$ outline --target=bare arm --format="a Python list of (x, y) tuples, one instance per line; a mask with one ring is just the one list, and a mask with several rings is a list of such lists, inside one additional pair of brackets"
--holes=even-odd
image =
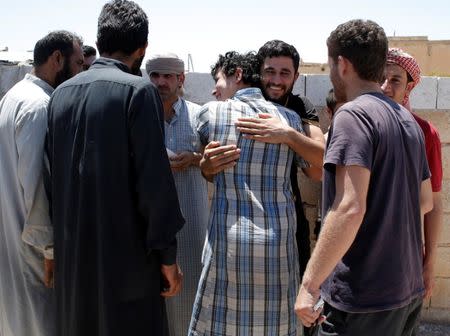
[[(312, 165), (308, 168), (303, 168), (304, 174), (313, 180), (317, 181), (321, 181), (322, 177), (323, 165), (323, 160), (325, 144), (325, 140), (324, 135), (319, 127), (304, 123), (303, 127), (307, 136), (313, 140), (317, 141), (319, 144), (323, 144), (323, 148), (316, 148), (314, 154), (321, 157), (321, 161), (317, 162), (322, 164), (320, 166)], [(298, 155), (302, 156), (301, 154)]]
[(279, 119), (267, 114), (260, 114), (258, 118), (240, 118), (236, 124), (239, 131), (243, 133), (246, 138), (269, 143), (282, 143), (287, 145), (299, 155), (307, 161), (313, 166), (322, 168), (325, 143), (323, 135), (318, 136), (318, 132), (322, 133), (318, 127), (311, 125), (304, 128), (309, 128), (311, 138), (306, 135), (302, 134), (283, 122)]
[(432, 294), (434, 283), (434, 267), (436, 260), (438, 238), (442, 229), (443, 221), (443, 212), (441, 192), (432, 192), (433, 205), (433, 209), (424, 215), (424, 229), (425, 249), (423, 267), (423, 275), (425, 290), (425, 298), (429, 298)]
[(366, 200), (370, 177), (370, 171), (365, 168), (357, 166), (336, 166), (336, 195), (333, 204), (326, 217), (324, 225), (311, 258), (309, 262), (303, 278), (303, 282), (300, 288), (295, 307), (296, 313), (305, 326), (310, 326), (319, 316), (320, 312), (313, 313), (312, 308), (319, 297), (319, 288), (345, 254), (350, 247), (354, 240), (362, 222), (366, 209)]

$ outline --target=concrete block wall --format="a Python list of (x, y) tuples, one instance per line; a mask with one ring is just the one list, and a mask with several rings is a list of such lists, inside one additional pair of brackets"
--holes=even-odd
[[(411, 105), (415, 112), (423, 118), (432, 122), (437, 128), (441, 136), (444, 176), (443, 188), (442, 192), (444, 211), (444, 221), (443, 230), (438, 243), (438, 258), (436, 268), (436, 285), (434, 294), (429, 301), (424, 304), (423, 315), (424, 320), (450, 323), (450, 78), (423, 77), (421, 82), (415, 89), (411, 97)], [(299, 77), (294, 87), (294, 92), (306, 96), (316, 105), (320, 120), (320, 126), (324, 132), (330, 123), (323, 110), (326, 95), (331, 87), (328, 75), (304, 75)], [(200, 73), (187, 73), (185, 87), (185, 98), (199, 104), (203, 104), (214, 99), (211, 94), (214, 82), (210, 74)], [(313, 233), (314, 225), (317, 216), (318, 202), (321, 188), (320, 183), (310, 181), (299, 172), (299, 177), (303, 199), (307, 216), (310, 222), (311, 229), (312, 247), (316, 238)], [(15, 83), (23, 78), (25, 74), (31, 70), (30, 66), (0, 66), (0, 99)]]
[[(422, 316), (424, 320), (445, 323), (450, 323), (450, 78), (422, 77), (421, 81), (412, 94), (410, 100), (413, 111), (436, 126), (441, 136), (444, 176), (442, 193), (444, 206), (444, 223), (438, 246), (438, 256), (436, 266), (436, 282), (433, 296), (424, 305)], [(325, 98), (331, 86), (328, 75), (304, 75), (299, 77), (294, 87), (294, 92), (308, 97), (316, 107), (319, 115), (321, 130), (326, 131), (330, 122), (324, 112)], [(319, 197), (321, 190), (321, 183), (313, 182), (299, 172), (299, 178), (306, 214), (309, 220), (312, 243), (312, 248), (314, 247), (316, 238), (313, 231), (318, 212)], [(214, 82), (209, 74), (188, 73), (186, 77), (185, 89), (185, 98), (200, 104), (213, 100), (211, 93), (214, 86)]]

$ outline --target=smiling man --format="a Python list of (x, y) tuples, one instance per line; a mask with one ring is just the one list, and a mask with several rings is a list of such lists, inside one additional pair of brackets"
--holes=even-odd
[(443, 217), (442, 199), (441, 195), (443, 170), (442, 169), (441, 146), (439, 134), (436, 128), (429, 122), (412, 113), (409, 102), (409, 96), (412, 91), (420, 81), (420, 68), (417, 62), (412, 56), (400, 49), (396, 48), (390, 48), (388, 54), (387, 63), (385, 73), (385, 80), (382, 86), (383, 92), (399, 104), (403, 105), (410, 111), (424, 133), (426, 153), (428, 162), (431, 173), (431, 183), (433, 194), (433, 210), (424, 215), (424, 229), (425, 249), (423, 265), (424, 269), (423, 273), (423, 277), (425, 289), (425, 298), (430, 298), (434, 285), (434, 266), (436, 259), (437, 241), (442, 227)]

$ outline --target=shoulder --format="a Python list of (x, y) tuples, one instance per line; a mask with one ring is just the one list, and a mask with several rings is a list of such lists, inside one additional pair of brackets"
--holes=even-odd
[(440, 137), (438, 131), (434, 125), (430, 122), (424, 119), (423, 119), (414, 113), (412, 113), (413, 116), (416, 121), (424, 134), (426, 141), (431, 140), (434, 142), (439, 142), (440, 144)]

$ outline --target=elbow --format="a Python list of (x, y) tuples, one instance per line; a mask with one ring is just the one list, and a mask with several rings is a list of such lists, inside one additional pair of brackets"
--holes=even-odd
[(423, 202), (422, 201), (421, 210), (422, 214), (425, 214), (431, 212), (433, 209), (433, 203), (432, 199), (428, 200), (427, 200)]

